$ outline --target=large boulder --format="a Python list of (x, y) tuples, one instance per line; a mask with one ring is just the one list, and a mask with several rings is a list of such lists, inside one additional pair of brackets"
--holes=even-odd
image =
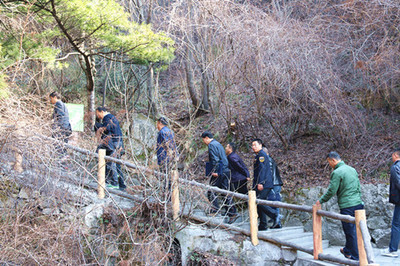
[[(141, 114), (136, 113), (132, 115), (131, 137), (132, 135), (131, 143), (133, 147), (133, 150), (136, 156), (143, 154), (147, 150), (151, 150), (155, 149), (157, 135), (156, 122), (150, 118)], [(127, 130), (127, 128), (124, 129)]]

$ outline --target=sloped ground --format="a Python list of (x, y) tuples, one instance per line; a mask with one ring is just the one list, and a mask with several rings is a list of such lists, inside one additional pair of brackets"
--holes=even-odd
[[(327, 186), (329, 182), (330, 169), (325, 159), (328, 152), (335, 150), (341, 154), (343, 161), (357, 169), (362, 183), (389, 183), (389, 168), (391, 164), (391, 154), (395, 148), (400, 148), (400, 141), (397, 135), (400, 128), (400, 114), (396, 113), (385, 114), (383, 110), (364, 111), (363, 115), (366, 121), (365, 128), (360, 128), (357, 132), (353, 132), (355, 137), (342, 144), (334, 140), (334, 138), (316, 129), (308, 134), (297, 136), (289, 143), (287, 151), (269, 125), (260, 126), (254, 121), (243, 118), (239, 124), (233, 129), (228, 126), (222, 109), (219, 114), (209, 113), (198, 118), (190, 117), (187, 110), (176, 109), (177, 105), (184, 106), (188, 104), (184, 99), (184, 95), (174, 94), (169, 94), (164, 99), (168, 116), (178, 122), (180, 126), (174, 126), (182, 156), (186, 161), (186, 169), (197, 176), (198, 180), (206, 180), (204, 176), (204, 162), (208, 160), (207, 148), (201, 141), (201, 133), (207, 130), (211, 131), (219, 142), (224, 146), (232, 141), (239, 145), (238, 153), (244, 160), (250, 171), (253, 166), (254, 154), (251, 149), (251, 139), (258, 138), (263, 140), (271, 155), (277, 163), (282, 175), (284, 184), (283, 188), (288, 194), (292, 194), (304, 187), (321, 186)], [(237, 106), (238, 116), (247, 107)], [(233, 118), (236, 114), (231, 114)]]

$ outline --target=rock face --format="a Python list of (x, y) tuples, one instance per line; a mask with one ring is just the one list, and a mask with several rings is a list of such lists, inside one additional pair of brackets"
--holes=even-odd
[(152, 150), (155, 148), (156, 142), (157, 133), (156, 124), (153, 120), (141, 114), (136, 113), (132, 115), (132, 134), (133, 138), (131, 140), (133, 146), (133, 150), (136, 156), (145, 153), (146, 150)]
[[(388, 202), (388, 196), (389, 186), (384, 184), (374, 185), (370, 184), (361, 185), (362, 194), (362, 198), (366, 209), (367, 223), (372, 240), (372, 244), (379, 248), (385, 248), (389, 245), (391, 223), (394, 206)], [(331, 245), (336, 245), (340, 246), (345, 244), (345, 238), (340, 221), (326, 218), (323, 218), (322, 226), (323, 238), (329, 240)], [(288, 226), (303, 225), (306, 231), (312, 231), (312, 214), (289, 211), (281, 209), (284, 219), (284, 226)], [(296, 204), (312, 205), (326, 192), (327, 188), (317, 187), (300, 190), (292, 202)], [(322, 209), (339, 213), (340, 211), (337, 202), (337, 198), (334, 197), (322, 205)], [(283, 201), (286, 201), (283, 190)]]
[(188, 257), (189, 257), (192, 251), (196, 250), (202, 252), (210, 252), (214, 254), (219, 254), (225, 257), (239, 265), (252, 265), (256, 266), (261, 265), (282, 265), (291, 264), (297, 259), (296, 252), (289, 249), (283, 249), (273, 244), (267, 242), (261, 241), (258, 246), (253, 246), (248, 237), (239, 236), (221, 229), (212, 229), (199, 225), (189, 225), (177, 233), (176, 237), (181, 245), (182, 265), (186, 265)]

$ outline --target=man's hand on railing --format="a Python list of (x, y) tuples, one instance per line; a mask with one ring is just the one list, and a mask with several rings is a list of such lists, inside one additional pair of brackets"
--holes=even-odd
[(258, 190), (261, 191), (263, 190), (263, 185), (262, 184), (258, 184), (257, 187)]
[(321, 204), (319, 200), (317, 200), (316, 205), (319, 207), (321, 207)]

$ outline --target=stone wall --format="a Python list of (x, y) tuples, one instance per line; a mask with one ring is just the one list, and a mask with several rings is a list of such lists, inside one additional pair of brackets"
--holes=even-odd
[[(384, 184), (379, 184), (375, 185), (369, 184), (361, 185), (362, 193), (362, 198), (364, 202), (366, 211), (368, 229), (371, 235), (373, 246), (380, 248), (384, 248), (388, 246), (390, 238), (391, 221), (393, 213), (394, 206), (388, 202), (389, 190), (389, 186)], [(327, 218), (323, 218), (323, 239), (329, 239), (331, 245), (344, 245), (345, 238), (340, 221)], [(306, 231), (312, 231), (312, 221), (311, 214), (285, 210), (282, 209), (283, 219), (283, 226), (290, 226), (303, 225)], [(299, 190), (294, 200), (290, 200), (291, 203), (302, 205), (312, 205), (326, 192), (327, 188), (317, 187), (312, 188), (307, 188)], [(326, 203), (322, 204), (322, 209), (339, 213), (339, 208), (337, 202), (337, 198), (334, 197)], [(286, 197), (284, 191), (282, 191), (284, 202)]]
[(176, 234), (176, 237), (181, 245), (182, 263), (183, 266), (187, 265), (187, 262), (193, 251), (206, 252), (223, 256), (238, 265), (244, 265), (261, 266), (268, 265), (272, 266), (291, 265), (296, 261), (297, 256), (295, 251), (290, 249), (282, 249), (278, 246), (268, 242), (262, 241), (257, 246), (253, 246), (249, 238), (245, 236), (232, 232), (228, 232), (220, 228), (212, 229), (205, 226), (192, 224), (187, 226)]

